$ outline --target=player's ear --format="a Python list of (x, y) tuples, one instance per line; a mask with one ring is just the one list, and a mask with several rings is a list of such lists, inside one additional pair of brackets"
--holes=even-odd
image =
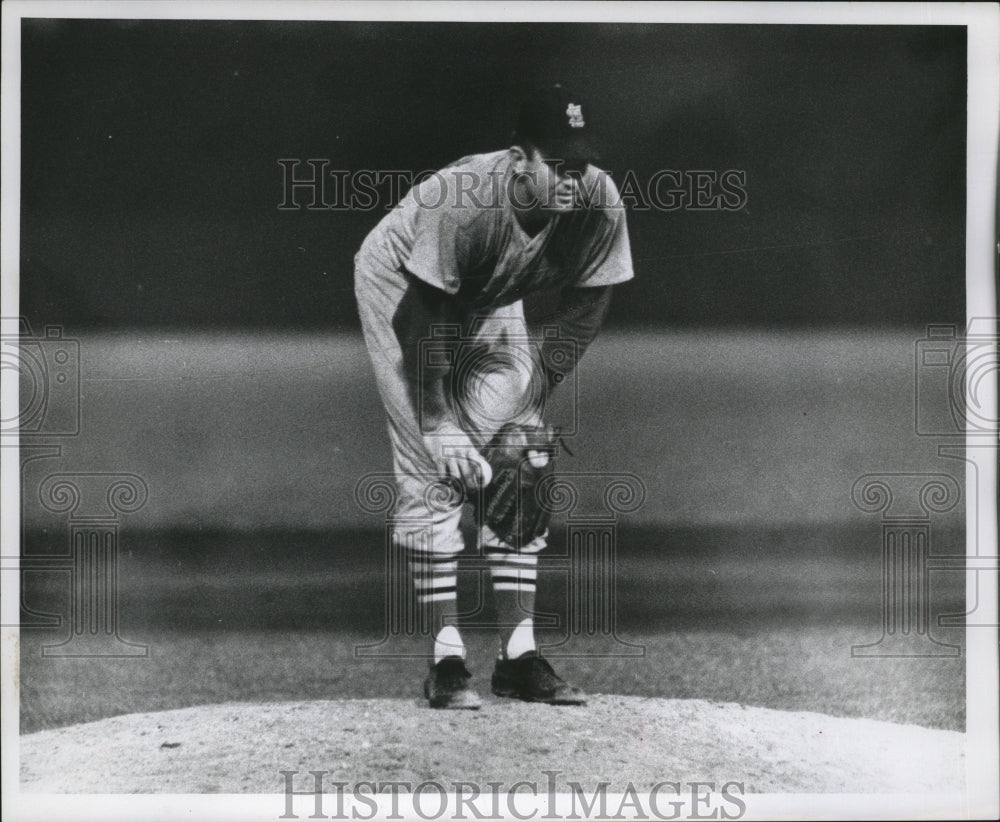
[(511, 145), (508, 151), (511, 162), (517, 172), (522, 172), (526, 169), (524, 167), (528, 159), (527, 154), (521, 146), (515, 143)]

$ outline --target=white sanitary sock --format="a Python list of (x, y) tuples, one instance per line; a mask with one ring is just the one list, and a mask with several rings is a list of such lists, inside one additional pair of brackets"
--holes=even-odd
[(457, 627), (450, 625), (446, 625), (440, 630), (435, 638), (434, 647), (434, 663), (437, 664), (444, 658), (450, 656), (459, 656), (464, 660), (466, 657), (466, 650)]
[(513, 631), (506, 645), (506, 655), (508, 659), (515, 659), (530, 651), (536, 650), (536, 646), (533, 628), (533, 619), (529, 617), (522, 620)]

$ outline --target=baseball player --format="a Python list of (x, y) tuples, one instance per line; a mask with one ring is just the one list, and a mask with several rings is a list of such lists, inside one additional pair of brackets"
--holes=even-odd
[[(560, 340), (573, 339), (578, 356), (593, 340), (607, 312), (612, 286), (633, 278), (625, 213), (610, 177), (591, 163), (595, 156), (587, 108), (565, 88), (557, 84), (532, 93), (521, 108), (509, 149), (465, 157), (414, 186), (366, 238), (355, 259), (355, 291), (365, 339), (388, 420), (398, 501), (391, 515), (391, 539), (406, 551), (418, 602), (433, 631), (433, 646), (424, 691), (432, 708), (478, 709), (481, 703), (465, 664), (466, 652), (457, 622), (457, 555), (465, 548), (459, 527), (464, 502), (494, 482), (486, 447), (499, 431), (516, 422), (523, 430), (542, 430), (546, 395), (571, 372), (577, 362), (546, 356), (542, 327), (557, 327)], [(536, 649), (533, 621), (537, 559), (547, 540), (545, 530), (528, 539), (502, 538), (485, 522), (477, 523), (481, 550), (488, 559), (500, 633), (500, 646), (491, 683), (495, 695), (554, 704), (585, 704), (583, 693), (560, 678)], [(524, 299), (538, 302), (539, 328), (525, 320)], [(542, 446), (528, 452), (531, 465), (545, 466), (550, 454)], [(443, 336), (454, 355), (440, 354)]]

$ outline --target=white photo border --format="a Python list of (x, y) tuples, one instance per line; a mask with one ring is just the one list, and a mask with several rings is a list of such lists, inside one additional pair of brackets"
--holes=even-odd
[[(2, 317), (18, 317), (20, 162), (20, 18), (73, 18), (428, 21), (609, 22), (765, 24), (957, 25), (968, 27), (967, 194), (967, 318), (996, 315), (996, 242), (997, 148), (1000, 129), (1000, 13), (993, 3), (787, 3), (481, 2), (366, 2), (247, 0), (123, 0), (64, 2), (9, 0), (2, 7), (2, 235)], [(900, 818), (995, 818), (998, 813), (998, 654), (996, 626), (967, 631), (967, 792), (953, 795), (746, 795), (746, 819), (805, 818), (881, 819)], [(245, 820), (278, 818), (282, 807), (280, 795), (181, 795), (129, 796), (20, 794), (18, 742), (18, 629), (5, 626), (2, 644), (3, 774), (4, 818), (15, 820), (70, 818), (137, 819), (200, 818)], [(978, 505), (969, 505), (968, 535), (979, 535), (980, 544), (967, 546), (969, 555), (998, 556), (996, 448), (968, 448), (967, 489), (980, 488)], [(8, 525), (19, 519), (17, 447), (2, 448), (2, 551), (5, 558), (19, 553), (19, 530)], [(4, 574), (3, 625), (16, 624), (19, 599), (17, 574)], [(994, 574), (985, 589), (990, 601), (979, 603), (981, 614), (997, 623), (997, 586)], [(4, 408), (17, 408), (17, 382), (5, 379), (1, 388)], [(977, 402), (997, 411), (996, 384)], [(968, 595), (977, 593), (975, 572), (969, 570)], [(4, 334), (16, 333), (5, 319)]]

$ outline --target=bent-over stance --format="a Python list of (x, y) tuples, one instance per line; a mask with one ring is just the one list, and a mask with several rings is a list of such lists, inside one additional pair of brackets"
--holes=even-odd
[[(434, 635), (433, 657), (424, 692), (433, 708), (479, 708), (480, 700), (470, 685), (457, 618), (457, 555), (465, 548), (459, 528), (463, 502), (493, 480), (483, 449), (503, 429), (527, 430), (532, 464), (543, 465), (548, 454), (529, 432), (542, 430), (546, 394), (566, 378), (597, 332), (609, 306), (611, 286), (633, 278), (624, 210), (610, 177), (591, 163), (590, 130), (578, 99), (559, 85), (536, 92), (523, 104), (511, 145), (507, 150), (466, 157), (415, 185), (367, 237), (355, 259), (355, 290), (365, 338), (386, 412), (399, 497), (391, 519), (392, 540), (406, 551), (418, 599)], [(492, 681), (493, 694), (555, 704), (584, 704), (582, 692), (563, 681), (537, 652), (533, 624), (537, 557), (547, 544), (545, 530), (528, 540), (504, 541), (485, 524), (478, 522), (480, 546), (489, 562), (501, 640)], [(544, 300), (534, 322), (525, 321), (524, 299)], [(548, 356), (546, 346), (565, 346), (568, 339), (576, 356)]]

